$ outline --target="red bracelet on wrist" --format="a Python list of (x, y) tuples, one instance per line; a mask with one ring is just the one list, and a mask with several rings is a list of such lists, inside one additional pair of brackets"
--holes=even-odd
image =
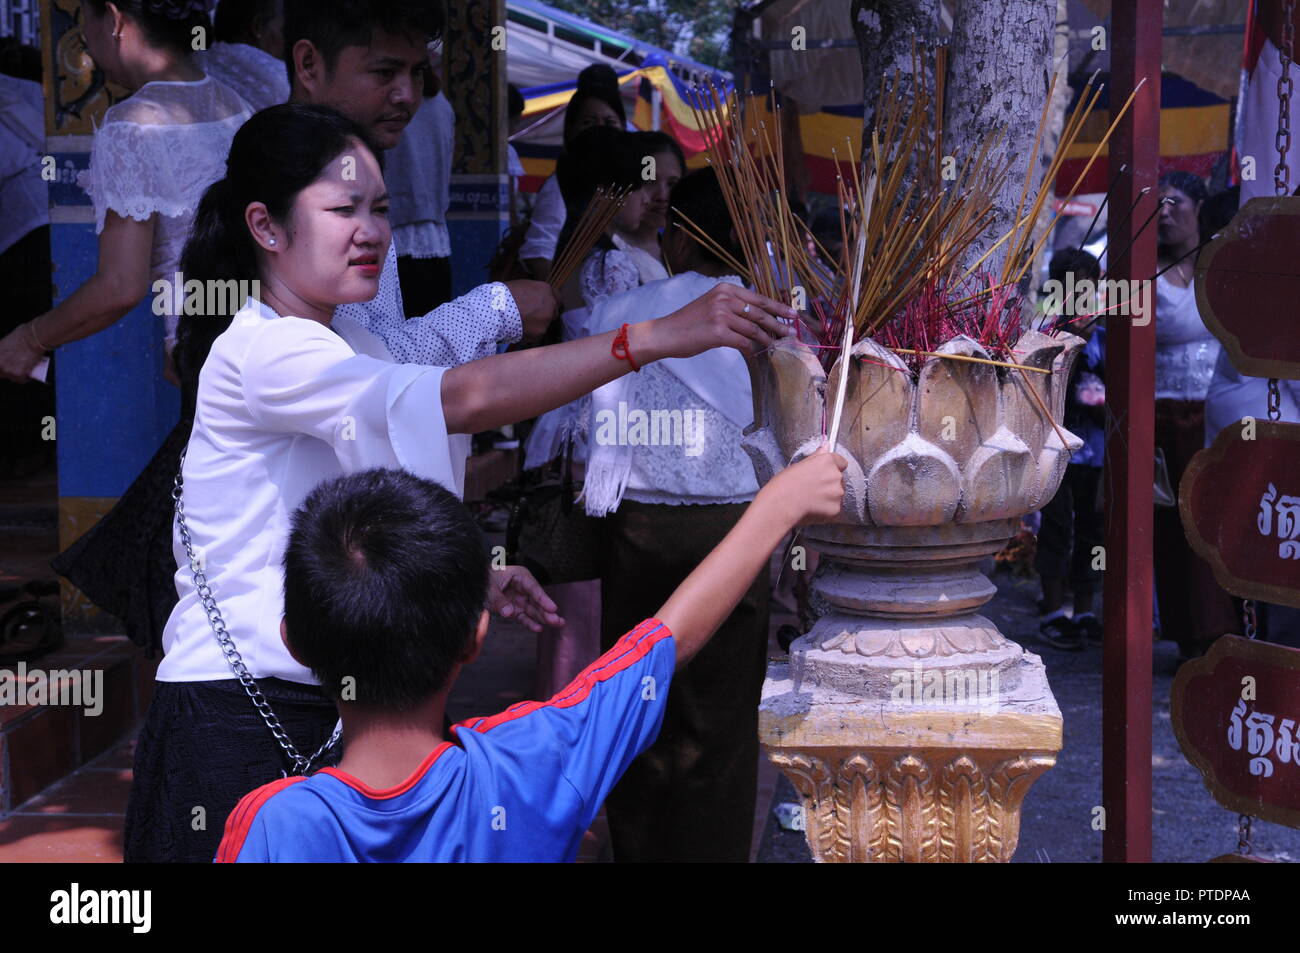
[(634, 371), (639, 372), (640, 368), (631, 353), (628, 341), (628, 331), (629, 325), (625, 323), (621, 327), (612, 344), (611, 351), (612, 356), (619, 360), (626, 359)]

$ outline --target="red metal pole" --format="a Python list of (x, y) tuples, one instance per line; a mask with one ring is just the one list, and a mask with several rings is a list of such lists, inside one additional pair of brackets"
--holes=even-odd
[[(1103, 805), (1105, 809), (1103, 861), (1148, 862), (1151, 858), (1151, 822), (1154, 383), (1154, 288), (1140, 294), (1152, 313), (1110, 318), (1107, 323), (1107, 402), (1111, 419), (1106, 444), (1106, 520), (1104, 590), (1103, 694)], [(1110, 168), (1129, 167), (1111, 199), (1111, 218), (1124, 223), (1108, 235), (1108, 248), (1119, 253), (1107, 262), (1109, 279), (1150, 281), (1156, 272), (1156, 228), (1148, 228), (1134, 241), (1134, 235), (1156, 207), (1160, 106), (1162, 0), (1115, 0), (1112, 6), (1110, 106), (1118, 110), (1139, 82), (1146, 80), (1111, 141)], [(1139, 191), (1145, 187), (1152, 189), (1139, 201)]]

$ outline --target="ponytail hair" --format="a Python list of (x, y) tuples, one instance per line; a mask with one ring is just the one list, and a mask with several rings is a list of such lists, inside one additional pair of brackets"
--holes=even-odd
[[(235, 134), (228, 157), (225, 177), (212, 184), (202, 196), (179, 266), (187, 282), (236, 282), (260, 279), (259, 250), (244, 217), (249, 204), (261, 202), (275, 222), (288, 222), (298, 193), (317, 180), (334, 159), (358, 141), (367, 147), (382, 164), (382, 154), (360, 126), (329, 107), (283, 103), (255, 113)], [(187, 405), (192, 406), (200, 371), (214, 340), (228, 328), (233, 315), (244, 303), (238, 300), (229, 314), (185, 314), (180, 317), (175, 357)]]

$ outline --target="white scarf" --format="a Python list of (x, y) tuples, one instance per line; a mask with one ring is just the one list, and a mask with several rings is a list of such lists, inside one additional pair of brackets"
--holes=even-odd
[[(604, 410), (617, 417), (620, 402), (627, 403), (634, 383), (633, 375), (625, 375), (593, 391), (587, 426), (589, 453), (583, 493), (587, 514), (601, 517), (618, 508), (632, 470), (632, 446), (604, 445), (595, 440), (596, 422)], [(753, 418), (751, 390), (743, 356), (733, 348), (715, 348), (688, 359), (672, 358), (659, 362), (698, 396), (740, 428), (748, 427)], [(688, 271), (669, 279), (654, 282), (601, 301), (592, 311), (588, 324), (590, 334), (599, 334), (631, 324), (666, 316), (700, 297), (721, 282), (742, 285), (738, 277), (715, 278)]]

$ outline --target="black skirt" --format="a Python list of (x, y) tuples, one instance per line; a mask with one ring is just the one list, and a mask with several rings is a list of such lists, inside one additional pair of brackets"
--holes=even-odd
[(131, 641), (143, 647), (149, 659), (161, 654), (162, 631), (178, 599), (174, 578), (178, 567), (173, 551), (174, 503), (172, 493), (180, 457), (191, 435), (191, 419), (184, 419), (173, 429), (158, 451), (108, 514), (50, 563), (54, 570), (78, 588), (96, 606), (119, 619)]
[[(125, 817), (124, 861), (212, 863), (228, 817), (244, 794), (282, 777), (291, 764), (238, 681), (234, 679), (197, 682), (158, 682), (136, 746), (133, 783)], [(312, 753), (329, 738), (337, 722), (336, 706), (319, 688), (267, 677), (258, 683), (293, 744), (304, 754)], [(316, 768), (333, 762), (328, 758)]]

